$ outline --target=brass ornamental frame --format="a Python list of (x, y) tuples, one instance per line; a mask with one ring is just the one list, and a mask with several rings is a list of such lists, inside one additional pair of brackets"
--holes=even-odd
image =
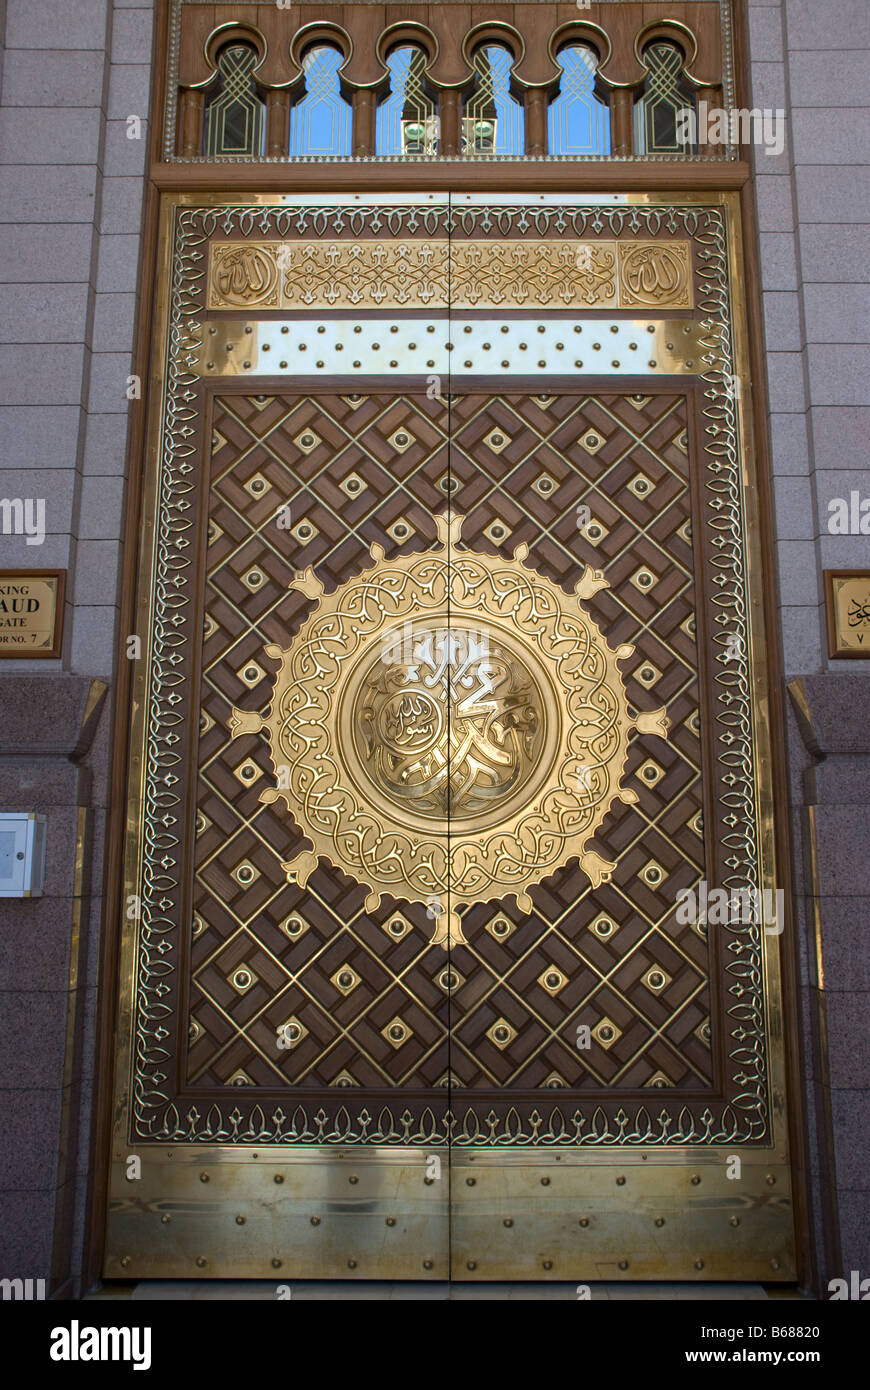
[[(386, 1187), (409, 1196), (408, 1232), (430, 1232), (453, 1220), (454, 1278), (664, 1277), (794, 1279), (795, 1265), (787, 1142), (781, 963), (778, 941), (757, 924), (725, 926), (733, 998), (722, 1006), (729, 1030), (724, 1059), (736, 1088), (729, 1104), (700, 1093), (683, 1107), (676, 1127), (650, 1103), (626, 1105), (611, 1121), (590, 1097), (567, 1113), (549, 1099), (530, 1119), (514, 1115), (487, 1127), (462, 1106), (442, 1120), (431, 1111), (413, 1128), (389, 1105), (360, 1123), (345, 1110), (334, 1123), (297, 1105), (257, 1107), (248, 1120), (215, 1093), (207, 1110), (176, 1108), (163, 1064), (167, 984), (178, 957), (166, 909), (180, 889), (182, 861), (174, 655), (197, 635), (189, 617), (191, 546), (185, 501), (196, 460), (191, 428), (205, 316), (203, 250), (214, 228), (252, 239), (350, 227), (358, 237), (404, 226), (468, 236), (479, 225), (545, 238), (549, 229), (644, 236), (664, 227), (692, 242), (704, 291), (693, 312), (704, 330), (703, 413), (711, 458), (703, 484), (704, 510), (715, 536), (714, 576), (719, 667), (712, 679), (718, 796), (728, 802), (731, 830), (726, 840), (732, 885), (775, 890), (772, 782), (757, 493), (754, 465), (740, 227), (737, 194), (315, 196), (167, 194), (161, 213), (157, 308), (136, 627), (148, 658), (136, 667), (132, 705), (124, 895), (141, 899), (141, 916), (124, 922), (106, 1274), (261, 1274), (279, 1267), (289, 1242), (298, 1254), (297, 1277), (377, 1277), (378, 1258), (363, 1238), (370, 1259), (340, 1260), (341, 1239), (317, 1246), (314, 1215), (350, 1169), (361, 1175), (359, 1194), (382, 1211)], [(565, 1241), (562, 1216), (541, 1207), (540, 1174), (557, 1164), (562, 1212), (581, 1202), (616, 1216), (618, 1230), (587, 1256)], [(427, 1155), (447, 1156), (458, 1172), (495, 1173), (485, 1212), (479, 1212), (464, 1184), (454, 1184), (452, 1216), (439, 1194), (417, 1189)], [(286, 1176), (284, 1209), (267, 1203), (268, 1239), (220, 1225), (220, 1209), (264, 1213), (257, 1187), (267, 1168)], [(534, 1270), (507, 1230), (492, 1234), (491, 1219), (509, 1208), (522, 1214), (538, 1245), (556, 1254)], [(446, 1277), (442, 1248), (423, 1276), (416, 1255), (396, 1255), (387, 1266), (395, 1277)], [(134, 1201), (123, 1172), (130, 1152), (143, 1155), (143, 1178)], [(175, 1245), (167, 1252), (160, 1214), (172, 1204), (179, 1213)], [(739, 1198), (725, 1176), (726, 1157), (739, 1156), (746, 1171)], [(712, 1255), (702, 1258), (704, 1229), (714, 1218), (724, 1225)], [(721, 662), (727, 632), (740, 636), (736, 661)]]

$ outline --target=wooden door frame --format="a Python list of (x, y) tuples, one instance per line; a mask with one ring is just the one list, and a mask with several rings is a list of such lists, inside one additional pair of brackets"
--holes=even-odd
[[(671, 193), (739, 190), (745, 279), (744, 307), (752, 387), (751, 436), (755, 452), (761, 544), (765, 558), (775, 554), (775, 530), (755, 195), (749, 165), (743, 160), (711, 165), (586, 162), (574, 169), (519, 160), (482, 168), (457, 163), (447, 176), (444, 165), (407, 167), (400, 164), (282, 165), (279, 170), (248, 165), (231, 167), (166, 165), (160, 161), (160, 120), (152, 119), (140, 265), (141, 294), (134, 343), (133, 368), (147, 382), (152, 350), (152, 315), (162, 194), (180, 191), (237, 194), (244, 191), (301, 193), (340, 190), (374, 192), (494, 192), (586, 194), (611, 191)], [(112, 714), (112, 768), (103, 887), (105, 916), (101, 934), (96, 1032), (98, 1039), (90, 1169), (91, 1179), (84, 1251), (84, 1284), (88, 1288), (101, 1279), (110, 1165), (117, 1004), (123, 984), (117, 977), (123, 916), (122, 875), (126, 782), (126, 733), (130, 696), (131, 663), (121, 660), (123, 634), (134, 631), (148, 392), (131, 405), (127, 455), (127, 484), (123, 536), (125, 560), (121, 587), (117, 669)], [(775, 822), (776, 881), (788, 885), (785, 927), (780, 940), (791, 1163), (799, 1281), (814, 1284), (817, 1263), (810, 1232), (805, 1098), (798, 1009), (799, 979), (786, 750), (783, 666), (775, 571), (771, 565), (761, 591), (768, 642), (768, 682), (775, 804), (781, 808)], [(748, 0), (735, 0), (736, 94), (739, 105), (746, 105), (749, 92)], [(163, 110), (169, 21), (167, 3), (156, 9), (152, 112)]]

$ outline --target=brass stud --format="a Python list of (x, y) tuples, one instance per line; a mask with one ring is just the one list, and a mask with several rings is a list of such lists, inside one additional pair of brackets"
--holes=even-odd
[(616, 1184), (620, 1186), (625, 1185), (627, 1179), (623, 1176), (618, 1176), (616, 1179)]
[(740, 1218), (736, 1216), (732, 1216), (729, 1220), (729, 1224), (733, 1227), (738, 1227), (741, 1223)]
[(546, 1186), (550, 1185), (550, 1181), (551, 1181), (549, 1177), (542, 1177), (540, 1181), (541, 1181), (541, 1185)]
[(772, 1186), (776, 1184), (776, 1177), (772, 1174), (768, 1174), (766, 1177), (766, 1181), (767, 1185)]
[(466, 1180), (466, 1184), (469, 1186), (472, 1186), (476, 1185), (476, 1179), (472, 1177), (468, 1177)]
[(161, 1224), (169, 1224), (171, 1220), (170, 1214), (164, 1213), (161, 1217)]
[(424, 1179), (424, 1185), (433, 1185), (435, 1179), (431, 1177), (426, 1176)]
[(120, 1263), (121, 1267), (126, 1268), (130, 1265), (130, 1256), (125, 1256), (121, 1258)]
[(503, 1222), (504, 1227), (508, 1228), (512, 1227), (514, 1223), (512, 1218), (506, 1218)]
[(433, 1261), (429, 1259), (425, 1259), (422, 1263), (424, 1269), (429, 1270), (433, 1269)]
[(201, 1268), (205, 1266), (207, 1262), (205, 1257), (199, 1256), (196, 1260), (196, 1265)]
[(701, 1271), (704, 1267), (704, 1260), (696, 1260), (694, 1263), (694, 1269)]
[(273, 1180), (276, 1184), (282, 1184), (284, 1181), (284, 1176), (281, 1174), (275, 1174)]
[(202, 1172), (199, 1176), (200, 1182), (207, 1183), (210, 1179), (210, 1175), (206, 1172)]
[(578, 1223), (580, 1227), (585, 1228), (589, 1227), (589, 1219), (584, 1217), (579, 1219)]
[(244, 1225), (246, 1222), (246, 1218), (242, 1215), (237, 1215), (235, 1219), (237, 1225)]
[(389, 1227), (394, 1227), (396, 1223), (395, 1218), (391, 1217), (387, 1217), (385, 1220), (385, 1224)]
[(469, 1271), (474, 1271), (477, 1267), (476, 1261), (471, 1260), (467, 1262), (467, 1266), (466, 1266)]
[(772, 1258), (770, 1262), (771, 1267), (774, 1271), (778, 1271), (781, 1267), (780, 1262), (777, 1258)]
[(312, 1216), (310, 1219), (310, 1224), (313, 1226), (319, 1226), (321, 1223), (321, 1218), (318, 1216)]
[(619, 1270), (627, 1270), (629, 1266), (628, 1261), (624, 1260), (620, 1260), (618, 1264)]
[(349, 1176), (348, 1180), (351, 1185), (356, 1185), (359, 1181), (357, 1176)]
[(697, 1174), (693, 1174), (691, 1178), (691, 1184), (695, 1186), (699, 1185), (701, 1181), (701, 1177)]
[(271, 1262), (272, 1268), (276, 1269), (280, 1268), (282, 1264), (282, 1260), (278, 1258), (273, 1258)]
[(660, 1227), (664, 1226), (665, 1222), (664, 1218), (659, 1217), (655, 1219), (655, 1223), (656, 1227)]
[(553, 1267), (553, 1262), (550, 1260), (545, 1260), (542, 1262), (544, 1270), (551, 1270)]
[(353, 1269), (357, 1268), (357, 1261), (353, 1259), (349, 1259), (347, 1262), (348, 1268)]

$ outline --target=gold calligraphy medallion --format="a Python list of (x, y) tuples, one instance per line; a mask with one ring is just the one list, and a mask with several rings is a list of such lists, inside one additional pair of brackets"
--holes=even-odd
[(260, 793), (261, 802), (283, 801), (312, 846), (282, 866), (289, 880), (304, 887), (320, 856), (370, 889), (365, 909), (373, 911), (384, 896), (426, 904), (435, 920), (433, 943), (446, 946), (464, 941), (457, 907), (515, 895), (520, 912), (533, 910), (528, 890), (575, 856), (594, 887), (607, 880), (616, 867), (587, 846), (615, 800), (634, 804), (638, 793), (622, 786), (631, 729), (667, 737), (664, 709), (631, 716), (618, 663), (633, 655), (633, 645), (611, 648), (582, 604), (608, 582), (588, 566), (571, 595), (526, 565), (528, 548), (517, 547), (512, 560), (459, 547), (463, 518), (438, 516), (436, 549), (386, 560), (381, 546), (371, 546), (372, 567), (328, 593), (310, 568), (291, 584), (318, 605), (286, 648), (266, 646), (265, 656), (280, 663), (266, 714), (234, 710), (230, 725), (233, 737), (265, 730), (277, 785)]

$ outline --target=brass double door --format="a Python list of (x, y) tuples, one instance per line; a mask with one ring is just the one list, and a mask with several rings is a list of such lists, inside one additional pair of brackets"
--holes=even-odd
[(707, 923), (701, 888), (771, 889), (774, 874), (754, 481), (746, 415), (738, 226), (728, 198), (373, 199), (170, 198), (163, 210), (137, 627), (144, 640), (130, 716), (129, 804), (114, 1137), (106, 1276), (513, 1280), (795, 1278), (783, 1073), (779, 935), (750, 911)]

